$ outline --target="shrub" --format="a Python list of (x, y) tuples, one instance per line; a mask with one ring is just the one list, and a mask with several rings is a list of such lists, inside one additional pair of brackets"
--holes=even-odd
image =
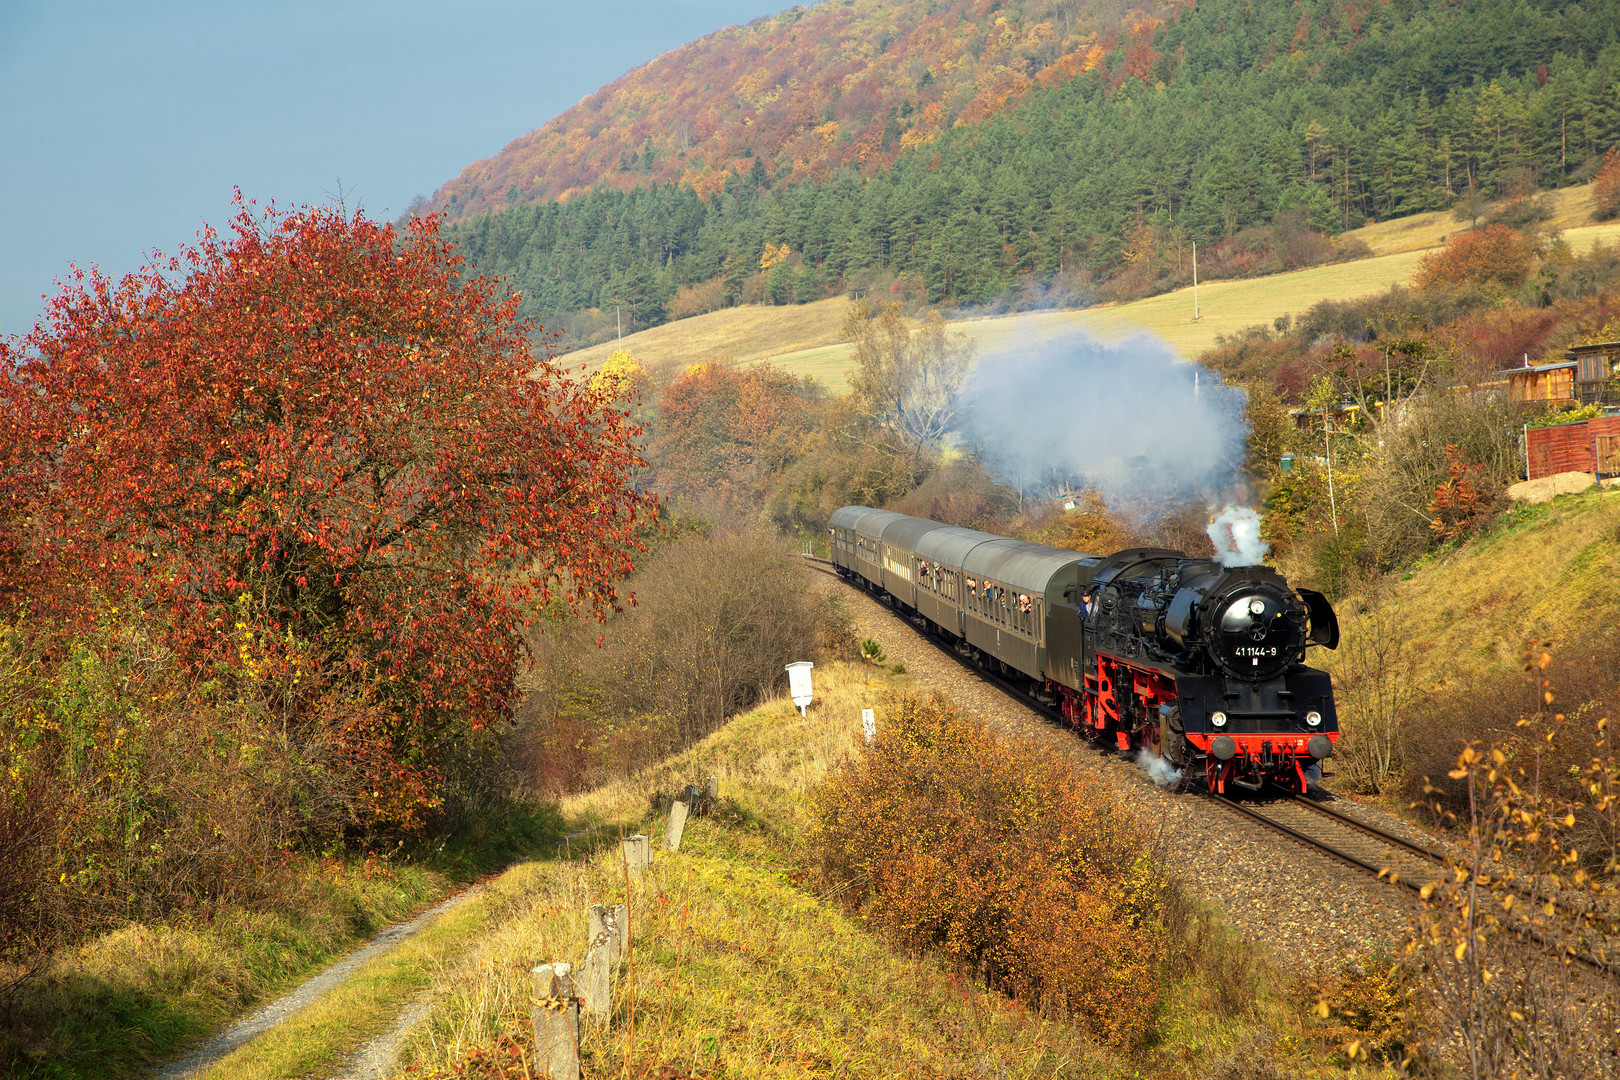
[(1095, 1037), (1121, 1047), (1137, 1046), (1145, 1035), (1159, 999), (1160, 964), (1167, 952), (1162, 916), (1162, 883), (1152, 869), (1145, 836), (1120, 805), (1055, 751), (998, 739), (983, 725), (960, 718), (943, 698), (902, 695), (890, 700), (887, 722), (865, 755), (834, 773), (816, 794), (818, 824), (812, 844), (822, 872), (849, 906), (911, 947), (927, 947), (1027, 1004), (1074, 1019)]
[(523, 740), (530, 782), (553, 794), (646, 764), (719, 728), (729, 716), (752, 706), (785, 680), (785, 663), (820, 657), (842, 628), (825, 591), (810, 586), (800, 560), (777, 539), (758, 531), (715, 529), (704, 535), (690, 536), (659, 551), (633, 582), (638, 604), (610, 620), (599, 640), (594, 626), (569, 623), (536, 644), (540, 663), (532, 674), (536, 691)]
[(335, 749), (327, 739), (300, 740), (255, 703), (222, 698), (216, 686), (193, 684), (154, 652), (137, 625), (110, 620), (92, 640), (37, 626), (0, 629), (0, 883), (0, 945), (26, 949), (181, 910), (198, 916), (227, 905), (260, 904), (277, 891), (289, 849), (306, 836), (329, 838), (356, 819), (354, 801), (334, 773)]
[(1620, 146), (1609, 150), (1593, 179), (1594, 216), (1600, 220), (1605, 220), (1620, 215)]
[(1492, 224), (1459, 234), (1444, 248), (1423, 257), (1414, 276), (1414, 286), (1421, 291), (1448, 286), (1495, 284), (1514, 289), (1528, 278), (1534, 253), (1532, 242), (1521, 233), (1506, 225)]

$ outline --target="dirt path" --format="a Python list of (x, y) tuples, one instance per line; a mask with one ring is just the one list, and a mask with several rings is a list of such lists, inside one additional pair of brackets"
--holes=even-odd
[[(263, 1006), (182, 1058), (155, 1072), (156, 1080), (179, 1080), (197, 1075), (249, 1041), (267, 1032), (313, 1003), (326, 992), (340, 985), (365, 963), (397, 947), (441, 916), (482, 892), (484, 885), (475, 885), (451, 896), (406, 922), (385, 929), (369, 942), (304, 982), (287, 994)], [(388, 1037), (393, 1036), (393, 1047), (386, 1057), (390, 1063), (405, 1030), (402, 1026), (397, 1032), (393, 1030), (369, 1044), (351, 1062), (346, 1076), (367, 1077), (383, 1075), (379, 1072), (354, 1071), (379, 1053)]]

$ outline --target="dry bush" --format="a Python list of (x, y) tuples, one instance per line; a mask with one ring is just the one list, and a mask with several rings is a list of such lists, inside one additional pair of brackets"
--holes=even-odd
[(312, 833), (331, 839), (351, 820), (344, 793), (336, 787), (334, 763), (319, 742), (300, 745), (251, 705), (218, 696), (218, 687), (194, 685), (166, 668), (134, 629), (106, 628), (95, 644), (37, 628), (0, 632), (0, 846), (24, 845), (25, 858), (0, 858), (0, 937), (18, 946), (43, 946), (134, 920), (154, 919), (179, 909), (198, 915), (223, 906), (261, 902), (275, 894), (288, 849)]
[(1424, 908), (1410, 948), (1423, 964), (1428, 1054), (1451, 1057), (1469, 1077), (1620, 1077), (1620, 1008), (1611, 983), (1575, 962), (1588, 955), (1612, 964), (1615, 935), (1620, 934), (1620, 850), (1615, 841), (1620, 817), (1620, 760), (1610, 743), (1609, 726), (1614, 690), (1612, 666), (1606, 670), (1605, 701), (1570, 691), (1580, 680), (1555, 681), (1551, 653), (1539, 645), (1526, 651), (1526, 672), (1537, 696), (1507, 737), (1465, 745), (1440, 785), (1425, 785), (1429, 809), (1463, 836), (1450, 873), (1423, 889)]
[(1426, 255), (1420, 261), (1413, 279), (1414, 287), (1420, 291), (1438, 287), (1469, 285), (1519, 287), (1529, 275), (1535, 251), (1533, 242), (1520, 232), (1504, 224), (1491, 224), (1460, 233), (1444, 248)]
[(598, 648), (595, 624), (564, 625), (538, 642), (523, 732), (526, 782), (552, 795), (639, 768), (718, 729), (730, 715), (754, 705), (785, 681), (784, 664), (820, 658), (843, 633), (839, 609), (809, 581), (801, 561), (778, 540), (759, 531), (717, 528), (705, 535), (691, 536), (662, 549), (632, 581), (637, 603), (608, 622)]
[[(1404, 792), (1411, 800), (1440, 806), (1441, 811), (1461, 817), (1468, 812), (1468, 786), (1449, 776), (1460, 748), (1469, 743), (1496, 744), (1518, 761), (1535, 762), (1537, 787), (1552, 797), (1574, 799), (1582, 793), (1573, 780), (1605, 745), (1605, 731), (1594, 728), (1594, 721), (1620, 710), (1620, 639), (1611, 628), (1605, 633), (1595, 633), (1578, 646), (1553, 647), (1551, 643), (1527, 642), (1524, 671), (1504, 671), (1490, 679), (1449, 685), (1427, 698), (1411, 702), (1403, 726), (1403, 755), (1408, 762)], [(1619, 838), (1582, 813), (1579, 840), (1583, 852), (1615, 851)], [(1546, 702), (1544, 694), (1556, 691), (1557, 703)], [(1539, 666), (1544, 653), (1548, 667)]]
[(1607, 151), (1593, 179), (1594, 218), (1604, 220), (1620, 215), (1620, 146)]
[(721, 276), (710, 280), (680, 287), (670, 302), (668, 309), (668, 319), (673, 321), (704, 314), (718, 310), (725, 306), (725, 279)]
[(887, 507), (901, 513), (926, 518), (952, 525), (995, 532), (1017, 509), (1017, 496), (1007, 487), (996, 482), (977, 462), (954, 461), (935, 470), (916, 488)]
[(1360, 506), (1366, 543), (1380, 566), (1387, 567), (1403, 563), (1431, 548), (1435, 539), (1429, 506), (1438, 488), (1452, 477), (1446, 448), (1454, 446), (1463, 461), (1481, 466), (1480, 480), (1493, 486), (1512, 483), (1518, 478), (1520, 430), (1526, 414), (1523, 407), (1482, 392), (1435, 393), (1412, 403), (1379, 429), (1382, 445), (1360, 477)]
[(888, 719), (867, 754), (833, 773), (818, 795), (815, 852), (824, 875), (849, 906), (911, 947), (935, 949), (951, 962), (1034, 1007), (1069, 1017), (1098, 1039), (1120, 1047), (1137, 1046), (1146, 1034), (1160, 994), (1160, 968), (1167, 951), (1161, 908), (1164, 885), (1152, 869), (1147, 838), (1121, 805), (1054, 750), (998, 739), (983, 725), (962, 719), (942, 697), (897, 697), (886, 705)]
[(1342, 738), (1335, 746), (1334, 762), (1341, 781), (1353, 791), (1380, 793), (1399, 779), (1403, 764), (1403, 727), (1417, 692), (1416, 657), (1410, 636), (1380, 593), (1363, 598), (1354, 614), (1349, 612), (1341, 646), (1330, 662)]

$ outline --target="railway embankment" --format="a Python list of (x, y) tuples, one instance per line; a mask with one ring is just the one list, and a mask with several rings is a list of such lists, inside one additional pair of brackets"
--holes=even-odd
[[(1194, 796), (1167, 791), (1131, 759), (1096, 749), (1071, 730), (1058, 726), (941, 651), (938, 645), (884, 605), (829, 576), (814, 576), (818, 586), (848, 593), (856, 634), (879, 641), (892, 661), (903, 664), (913, 687), (939, 690), (965, 710), (1007, 735), (1031, 739), (1066, 755), (1078, 770), (1094, 775), (1154, 827), (1190, 892), (1223, 910), (1231, 925), (1247, 940), (1267, 951), (1278, 965), (1302, 976), (1329, 971), (1346, 959), (1395, 951), (1406, 938), (1409, 903), (1397, 890), (1361, 872), (1302, 851), (1259, 824), (1244, 821)], [(1374, 808), (1357, 806), (1348, 811), (1417, 842), (1426, 839), (1421, 831)]]
[[(560, 809), (571, 826), (606, 841), (595, 852), (577, 840), (561, 859), (525, 864), (490, 883), (478, 904), (490, 915), (485, 926), (432, 966), (430, 982), (397, 1005), (413, 1021), (398, 1032), (395, 1068), (414, 1068), (413, 1076), (535, 1076), (530, 968), (557, 961), (578, 963), (585, 950), (589, 904), (627, 904), (630, 941), (612, 978), (610, 1025), (581, 1024), (579, 1049), (587, 1075), (617, 1073), (646, 1077), (892, 1075), (901, 1064), (929, 1075), (1128, 1077), (1287, 1076), (1334, 1059), (1353, 1030), (1310, 1016), (1311, 996), (1222, 928), (1218, 916), (1204, 919), (1198, 969), (1167, 975), (1149, 1012), (1150, 1037), (1124, 1048), (992, 989), (933, 953), (909, 947), (857, 910), (817, 872), (811, 839), (818, 818), (815, 799), (831, 769), (863, 752), (862, 709), (873, 708), (880, 733), (894, 720), (895, 693), (920, 690), (928, 678), (911, 672), (912, 652), (904, 637), (890, 635), (896, 647), (887, 669), (825, 663), (815, 670), (816, 700), (806, 716), (777, 699), (734, 719), (703, 742), (653, 767), (564, 801)], [(711, 775), (717, 778), (721, 796), (711, 815), (690, 819), (678, 852), (656, 851), (651, 868), (639, 877), (627, 876), (616, 837), (638, 831), (661, 838), (668, 797)], [(892, 672), (904, 655), (907, 674)]]

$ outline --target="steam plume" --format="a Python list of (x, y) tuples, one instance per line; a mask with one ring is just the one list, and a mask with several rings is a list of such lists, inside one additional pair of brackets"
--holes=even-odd
[(984, 355), (969, 373), (959, 393), (959, 430), (1004, 482), (1026, 485), (1076, 483), (1093, 484), (1113, 503), (1149, 496), (1155, 502), (1207, 497), (1230, 486), (1241, 470), (1247, 429), (1242, 391), (1225, 385), (1215, 374), (1181, 360), (1171, 345), (1147, 332), (1106, 344), (1083, 332), (1068, 332), (1044, 341), (1024, 344)]
[(1214, 546), (1217, 559), (1225, 567), (1260, 565), (1270, 547), (1259, 535), (1260, 515), (1249, 507), (1228, 504), (1209, 524), (1207, 532)]
[(1180, 781), (1183, 772), (1166, 759), (1157, 755), (1147, 748), (1143, 748), (1137, 755), (1136, 764), (1159, 787), (1171, 787)]

